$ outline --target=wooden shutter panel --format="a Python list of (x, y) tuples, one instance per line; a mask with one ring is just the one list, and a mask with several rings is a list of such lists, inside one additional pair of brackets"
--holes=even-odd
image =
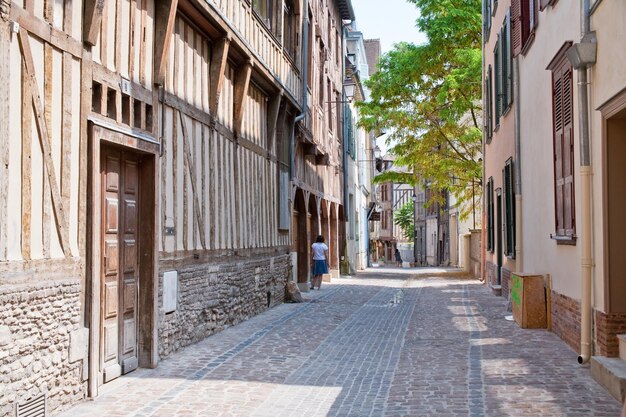
[(543, 10), (550, 4), (551, 0), (540, 0), (540, 10)]
[(555, 189), (555, 210), (556, 232), (557, 236), (564, 236), (565, 232), (563, 214), (563, 183), (563, 92), (563, 81), (561, 71), (555, 71), (553, 74), (553, 114), (554, 142), (554, 167)]
[(512, 88), (512, 77), (511, 32), (511, 26), (510, 13), (507, 13), (507, 16), (503, 30), (504, 36), (503, 54), (504, 72), (505, 76), (504, 80), (505, 86), (505, 103), (503, 107), (505, 109), (509, 107), (512, 103), (513, 99)]
[(521, 51), (523, 42), (522, 41), (522, 0), (511, 0), (511, 35), (512, 55), (517, 56)]
[(568, 60), (564, 60), (553, 72), (553, 101), (554, 123), (554, 155), (555, 187), (555, 212), (556, 232), (557, 236), (573, 236), (575, 232), (575, 207), (574, 184), (574, 145), (573, 122), (573, 72)]
[(574, 146), (573, 123), (573, 89), (572, 68), (568, 63), (563, 69), (561, 78), (563, 81), (563, 148), (563, 197), (564, 203), (563, 212), (565, 234), (569, 236), (574, 235), (575, 223), (574, 179)]

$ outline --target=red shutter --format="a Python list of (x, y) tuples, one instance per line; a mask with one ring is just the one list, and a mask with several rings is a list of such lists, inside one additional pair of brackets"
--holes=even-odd
[(523, 45), (522, 30), (522, 24), (523, 26), (522, 17), (522, 0), (511, 0), (511, 36), (512, 56), (517, 56), (521, 51)]
[(574, 145), (573, 122), (573, 91), (572, 68), (568, 61), (564, 61), (553, 73), (554, 134), (555, 205), (556, 231), (557, 236), (572, 236), (575, 232), (574, 168)]
[(574, 188), (574, 145), (573, 122), (573, 88), (572, 69), (569, 63), (562, 69), (563, 91), (563, 172), (564, 194), (563, 198), (564, 202), (563, 212), (565, 234), (569, 236), (574, 235), (575, 225), (575, 211)]
[(563, 81), (561, 71), (556, 71), (552, 73), (553, 81), (553, 98), (554, 150), (554, 168), (555, 190), (555, 208), (556, 234), (560, 236), (565, 234), (563, 214), (563, 188), (564, 183), (563, 178), (563, 95)]

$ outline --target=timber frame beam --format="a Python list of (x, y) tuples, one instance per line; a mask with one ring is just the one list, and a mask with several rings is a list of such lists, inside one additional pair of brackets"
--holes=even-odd
[(247, 98), (253, 64), (252, 60), (248, 60), (238, 68), (235, 76), (234, 97), (234, 130), (236, 137), (240, 136), (242, 128), (246, 100)]
[(93, 46), (96, 44), (102, 18), (105, 0), (84, 0), (84, 17), (83, 34), (85, 42)]
[(275, 147), (274, 146), (276, 142), (276, 129), (278, 120), (279, 110), (281, 106), (281, 102), (284, 94), (282, 88), (279, 92), (271, 97), (268, 108), (268, 123), (267, 132), (268, 148), (269, 152), (274, 151)]
[(49, 130), (44, 113), (41, 96), (38, 89), (33, 58), (30, 46), (29, 36), (28, 32), (21, 29), (18, 33), (18, 39), (24, 65), (26, 72), (26, 80), (35, 115), (35, 120), (47, 175), (52, 199), (52, 203), (56, 220), (56, 226), (63, 252), (67, 258), (70, 254), (67, 216), (62, 199), (53, 159)]
[(212, 56), (210, 67), (210, 79), (209, 110), (212, 115), (216, 115), (218, 111), (220, 97), (225, 77), (225, 72), (227, 64), (229, 48), (231, 40), (229, 36), (226, 36), (216, 41), (213, 47)]
[(160, 85), (164, 85), (165, 73), (165, 68), (167, 63), (168, 53), (175, 22), (178, 4), (178, 0), (160, 0), (155, 2), (155, 22), (154, 45), (155, 49), (154, 54), (154, 66), (155, 76), (154, 83)]

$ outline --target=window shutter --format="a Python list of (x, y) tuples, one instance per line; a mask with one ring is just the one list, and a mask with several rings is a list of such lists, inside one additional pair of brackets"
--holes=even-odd
[(517, 56), (521, 52), (522, 46), (522, 0), (511, 0), (511, 36), (512, 52), (513, 56)]
[(574, 146), (573, 123), (573, 80), (572, 68), (568, 61), (563, 60), (562, 64), (553, 71), (554, 154), (555, 190), (555, 212), (556, 236), (573, 236), (575, 232), (574, 175)]
[(550, 4), (551, 0), (540, 0), (540, 10), (543, 10)]
[(508, 108), (512, 103), (513, 98), (512, 89), (512, 76), (511, 33), (511, 29), (510, 10), (507, 14), (504, 30), (504, 34), (505, 38), (503, 50), (504, 50), (503, 57), (505, 72), (505, 76), (504, 80), (505, 86), (505, 102), (503, 108)]
[(500, 117), (502, 113), (503, 108), (502, 103), (502, 75), (503, 75), (501, 58), (502, 54), (502, 38), (499, 34), (494, 53), (495, 77), (495, 125), (499, 126)]
[(573, 123), (573, 88), (572, 69), (569, 64), (564, 67), (562, 74), (563, 86), (563, 181), (564, 203), (563, 212), (565, 234), (571, 237), (574, 233), (575, 227), (574, 181), (574, 146)]
[(505, 252), (507, 256), (514, 257), (515, 253), (515, 211), (513, 185), (513, 163), (510, 157), (505, 164), (503, 172), (503, 177), (505, 205)]
[(492, 68), (490, 64), (488, 68), (487, 85), (487, 136), (490, 140), (493, 135), (493, 88), (492, 84), (493, 84)]

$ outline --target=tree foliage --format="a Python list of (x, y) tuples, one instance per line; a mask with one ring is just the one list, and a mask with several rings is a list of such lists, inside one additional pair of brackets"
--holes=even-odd
[(409, 202), (404, 204), (398, 209), (394, 211), (394, 224), (398, 225), (402, 230), (404, 237), (407, 239), (413, 240), (414, 236), (414, 205), (413, 200)]
[[(410, 172), (387, 171), (374, 180), (380, 182), (390, 181), (413, 184), (418, 180), (429, 181), (434, 197), (442, 194), (436, 191), (446, 190), (454, 194), (460, 203), (469, 203), (473, 197), (479, 199), (482, 174), (481, 145), (481, 0), (409, 0), (420, 10), (416, 25), (427, 37), (425, 44), (400, 43), (381, 57), (377, 71), (366, 83), (371, 92), (369, 101), (359, 103), (362, 126), (369, 130), (380, 129), (390, 132), (387, 143), (393, 146), (390, 151), (396, 156), (395, 165), (407, 167)], [(471, 207), (470, 203), (460, 206)]]

